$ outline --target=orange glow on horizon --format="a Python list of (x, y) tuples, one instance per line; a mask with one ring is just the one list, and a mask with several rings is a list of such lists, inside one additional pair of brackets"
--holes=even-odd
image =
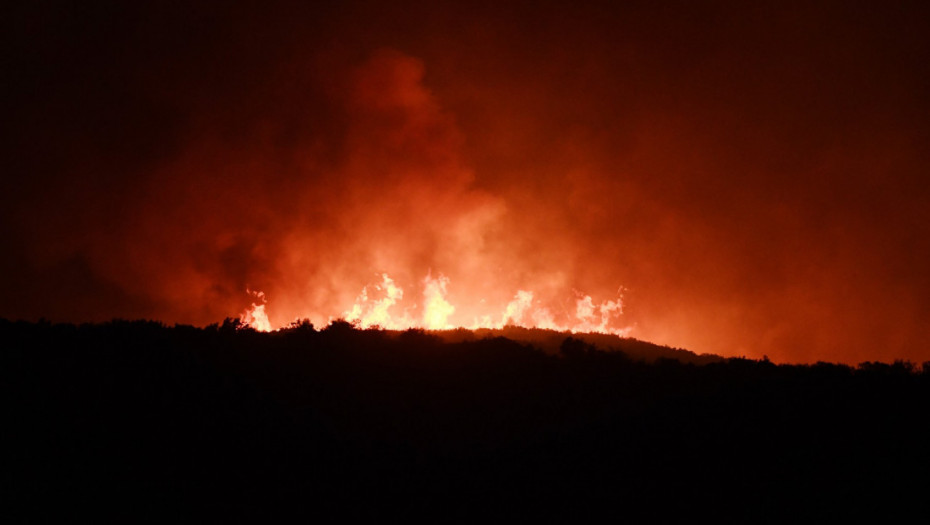
[(843, 2), (779, 9), (749, 1), (721, 9), (684, 3), (673, 8), (645, 3), (541, 4), (400, 2), (371, 9), (367, 3), (276, 3), (205, 17), (202, 9), (172, 10), (134, 2), (116, 24), (109, 9), (72, 11), (55, 2), (35, 10), (9, 35), (19, 69), (10, 75), (4, 161), (10, 180), (0, 204), (0, 318), (92, 323), (128, 317), (204, 327), (233, 315), (256, 329), (273, 330), (299, 318), (323, 327), (333, 319), (350, 319), (362, 326), (430, 328), (516, 326), (618, 333), (700, 353), (770, 359), (779, 362), (930, 360), (930, 155), (924, 143), (930, 134), (926, 16), (899, 6), (864, 9)]

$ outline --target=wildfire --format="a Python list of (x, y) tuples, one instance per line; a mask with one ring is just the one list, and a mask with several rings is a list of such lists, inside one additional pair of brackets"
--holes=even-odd
[(265, 304), (266, 300), (263, 292), (246, 291), (257, 299), (261, 300), (262, 304), (257, 304), (253, 302), (250, 308), (245, 311), (240, 317), (241, 322), (259, 331), (271, 331), (272, 327), (265, 311)]
[[(387, 274), (383, 272), (379, 283), (363, 287), (353, 305), (342, 313), (341, 317), (362, 329), (375, 328), (402, 330), (417, 328), (432, 330), (447, 330), (459, 326), (469, 329), (499, 329), (509, 325), (530, 328), (539, 328), (567, 332), (596, 333), (612, 334), (625, 337), (629, 335), (631, 327), (619, 328), (612, 326), (612, 322), (623, 313), (622, 297), (597, 303), (589, 295), (579, 294), (574, 303), (574, 310), (559, 316), (549, 308), (541, 304), (532, 291), (519, 290), (498, 315), (484, 314), (477, 316), (469, 323), (454, 324), (450, 319), (457, 310), (448, 298), (449, 279), (441, 274), (436, 277), (429, 274), (421, 281), (422, 293), (420, 304), (407, 305), (403, 304), (404, 290)], [(261, 304), (254, 303), (240, 317), (242, 323), (260, 331), (269, 331), (273, 329), (265, 310), (265, 298), (263, 292), (249, 292), (255, 297), (261, 300)]]

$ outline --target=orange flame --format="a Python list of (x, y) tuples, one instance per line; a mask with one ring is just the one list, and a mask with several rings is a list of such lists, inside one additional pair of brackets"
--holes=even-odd
[(450, 329), (453, 327), (447, 321), (448, 317), (454, 313), (455, 309), (445, 298), (446, 294), (446, 290), (449, 279), (441, 274), (437, 279), (433, 279), (428, 274), (424, 280), (424, 285), (423, 298), (424, 304), (423, 327), (431, 330)]
[[(457, 310), (448, 297), (449, 278), (441, 274), (434, 278), (430, 273), (421, 282), (423, 287), (419, 313), (417, 304), (408, 306), (403, 304), (404, 291), (387, 273), (382, 273), (380, 283), (364, 287), (350, 307), (342, 313), (342, 318), (363, 329), (374, 328), (401, 330), (416, 328), (431, 330), (447, 330), (459, 326), (470, 329), (499, 329), (509, 325), (530, 328), (538, 328), (567, 332), (600, 333), (628, 336), (633, 327), (615, 327), (615, 321), (623, 312), (622, 296), (596, 304), (591, 295), (580, 295), (575, 301), (574, 311), (559, 323), (554, 312), (541, 304), (532, 291), (519, 290), (498, 315), (484, 314), (475, 316), (471, 324), (455, 324), (451, 319)], [(263, 304), (254, 304), (239, 317), (243, 323), (261, 331), (271, 331), (272, 327), (265, 310), (265, 298), (263, 292), (249, 292), (261, 300)]]
[(240, 316), (240, 320), (244, 325), (249, 326), (259, 331), (267, 332), (272, 331), (272, 326), (265, 310), (265, 295), (262, 291), (255, 292), (247, 290), (247, 293), (262, 301), (262, 304), (257, 304), (253, 302), (250, 308), (248, 309)]

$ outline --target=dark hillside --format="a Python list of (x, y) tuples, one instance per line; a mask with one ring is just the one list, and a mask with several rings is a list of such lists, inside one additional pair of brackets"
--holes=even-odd
[[(687, 350), (660, 345), (610, 334), (592, 333), (572, 334), (572, 337), (594, 346), (603, 351), (618, 351), (635, 360), (651, 363), (659, 359), (674, 359), (683, 363), (704, 364), (724, 361), (722, 357), (710, 354), (696, 354)], [(516, 326), (507, 326), (501, 329), (480, 329), (474, 330), (460, 329), (436, 332), (436, 335), (449, 342), (471, 341), (497, 337), (501, 337), (528, 344), (548, 354), (558, 354), (566, 337), (565, 333), (547, 329), (527, 328)]]
[(550, 353), (506, 337), (445, 339), (426, 332), (360, 331), (338, 322), (320, 331), (305, 323), (276, 333), (256, 333), (231, 321), (201, 329), (143, 321), (74, 326), (0, 321), (0, 385), (3, 403), (3, 469), (6, 522), (109, 517), (138, 521), (266, 519), (285, 514), (312, 519), (327, 515), (381, 519), (392, 516), (438, 521), (505, 516), (559, 520), (600, 516), (637, 521), (702, 516), (737, 522), (831, 521), (870, 513), (894, 521), (912, 512), (927, 494), (930, 462), (930, 365), (886, 364), (789, 366), (742, 359), (718, 360), (701, 365), (665, 358), (648, 361), (563, 335), (558, 352)]

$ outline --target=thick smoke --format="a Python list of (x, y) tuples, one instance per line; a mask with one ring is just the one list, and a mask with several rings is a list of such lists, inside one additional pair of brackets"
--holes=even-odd
[(557, 316), (572, 316), (586, 293), (598, 304), (624, 296), (620, 325), (631, 325), (632, 336), (700, 351), (792, 361), (928, 358), (930, 219), (926, 184), (930, 47), (926, 9), (905, 5), (865, 11), (839, 2), (769, 8), (738, 3), (563, 6), (431, 3), (307, 5), (273, 2), (231, 9), (205, 2), (179, 8), (101, 4), (79, 9), (52, 3), (12, 12), (5, 33), (3, 163), (1, 316), (79, 321), (139, 316), (201, 325), (240, 314), (262, 290), (272, 326), (306, 316), (319, 323), (347, 313), (364, 289), (373, 294), (386, 273), (404, 292), (395, 304), (411, 308), (423, 297), (424, 276), (447, 277), (446, 294), (458, 323), (520, 306), (522, 289)]

